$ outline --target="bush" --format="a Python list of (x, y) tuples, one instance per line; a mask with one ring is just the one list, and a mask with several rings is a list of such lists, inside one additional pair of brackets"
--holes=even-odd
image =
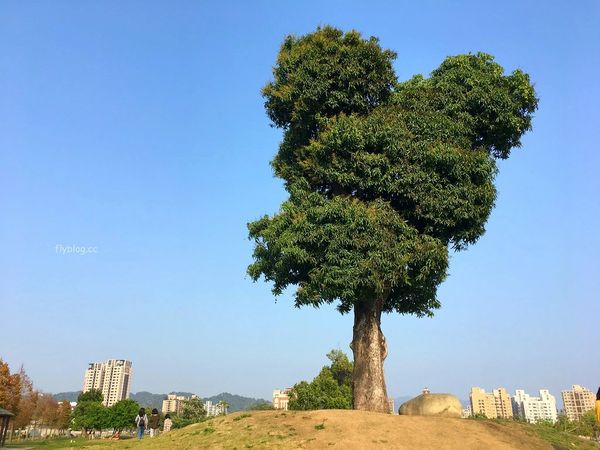
[(250, 410), (258, 411), (265, 410), (275, 410), (274, 406), (270, 403), (264, 402), (261, 402), (253, 404), (247, 409)]
[(344, 353), (340, 350), (332, 350), (327, 356), (331, 362), (331, 366), (324, 366), (319, 374), (315, 377), (311, 383), (304, 381), (297, 383), (293, 388), (290, 394), (289, 409), (296, 410), (337, 409), (352, 409), (352, 371), (353, 367), (352, 363)]

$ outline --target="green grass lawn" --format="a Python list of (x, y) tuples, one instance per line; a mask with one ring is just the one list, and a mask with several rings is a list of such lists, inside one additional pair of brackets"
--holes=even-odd
[(554, 427), (548, 424), (537, 424), (533, 425), (527, 424), (526, 427), (543, 439), (551, 443), (558, 449), (572, 449), (595, 450), (600, 449), (600, 444), (596, 442), (583, 440), (572, 434), (565, 432), (556, 430)]
[[(6, 442), (4, 446), (8, 449), (52, 449), (87, 448), (103, 446), (116, 441), (102, 440), (94, 440), (79, 437), (75, 438), (51, 438), (43, 440), (33, 440), (17, 442)], [(125, 437), (119, 442), (128, 443), (132, 442), (136, 439)]]
[(600, 443), (591, 440), (583, 439), (571, 433), (557, 430), (553, 425), (546, 423), (531, 424), (526, 422), (516, 421), (509, 419), (492, 419), (478, 418), (473, 420), (478, 420), (491, 421), (508, 426), (521, 427), (528, 435), (536, 435), (553, 445), (556, 450), (574, 449), (589, 450), (600, 450)]

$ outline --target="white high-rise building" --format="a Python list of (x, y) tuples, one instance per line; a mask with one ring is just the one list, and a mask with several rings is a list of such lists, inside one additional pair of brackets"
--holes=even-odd
[(523, 418), (531, 423), (535, 423), (542, 420), (549, 420), (556, 423), (557, 417), (556, 398), (550, 394), (548, 390), (542, 389), (539, 397), (532, 397), (523, 390), (516, 390), (515, 395), (512, 399), (513, 415)]
[(103, 363), (90, 363), (85, 373), (83, 385), (83, 393), (93, 389), (97, 389), (101, 391), (103, 396), (103, 404), (109, 407), (121, 400), (129, 398), (132, 369), (132, 362), (125, 360), (119, 360), (113, 359)]
[(205, 401), (204, 403), (204, 407), (208, 417), (223, 415), (227, 415), (227, 408), (226, 408), (224, 403), (218, 402), (215, 404), (212, 403), (212, 401)]

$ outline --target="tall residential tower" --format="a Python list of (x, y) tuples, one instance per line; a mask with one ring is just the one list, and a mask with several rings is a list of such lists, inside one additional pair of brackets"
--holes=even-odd
[(562, 397), (566, 416), (571, 420), (579, 420), (587, 411), (595, 409), (595, 396), (593, 392), (579, 385), (573, 385), (571, 390), (566, 390), (562, 391)]
[(488, 418), (509, 418), (513, 416), (512, 406), (510, 396), (505, 388), (494, 389), (492, 393), (486, 393), (483, 388), (473, 387), (470, 394), (471, 409), (473, 415), (480, 414)]
[(83, 393), (93, 389), (97, 389), (101, 391), (103, 396), (103, 404), (109, 407), (121, 400), (129, 398), (132, 368), (132, 362), (125, 360), (118, 360), (114, 359), (103, 363), (90, 363), (85, 373), (83, 387)]

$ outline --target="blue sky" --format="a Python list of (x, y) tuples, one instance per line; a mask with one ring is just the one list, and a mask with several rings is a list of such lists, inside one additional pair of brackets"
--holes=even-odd
[[(287, 33), (304, 34), (323, 23), (380, 37), (381, 44), (398, 52), (395, 68), (400, 79), (431, 71), (448, 55), (479, 51), (489, 52), (509, 71), (519, 67), (530, 74), (541, 100), (534, 127), (508, 161), (501, 163), (497, 183), (499, 194), (484, 237), (468, 251), (452, 255), (449, 278), (438, 291), (443, 306), (432, 320), (388, 314), (381, 325), (390, 345), (385, 369), (390, 396), (416, 395), (425, 386), (467, 398), (471, 386), (551, 390), (558, 398), (560, 390), (579, 383), (595, 391), (600, 383), (600, 361), (598, 357), (600, 184), (597, 143), (600, 55), (600, 4), (596, 2), (502, 2), (351, 2), (179, 2), (3, 1), (0, 7), (0, 355), (14, 367), (23, 364), (39, 389), (55, 392), (80, 389), (87, 362), (124, 357), (134, 362), (133, 391), (185, 390), (208, 396), (223, 391), (270, 398), (271, 390), (312, 378), (326, 361), (324, 354), (336, 346), (349, 352), (353, 319), (325, 306), (319, 310), (292, 308), (291, 291), (275, 302), (267, 283), (252, 283), (244, 272), (252, 257), (245, 224), (265, 213), (274, 213), (286, 194), (269, 165), (282, 134), (269, 126), (259, 91), (269, 79), (279, 45)], [(97, 246), (97, 252), (83, 256), (56, 252), (56, 245)]]

